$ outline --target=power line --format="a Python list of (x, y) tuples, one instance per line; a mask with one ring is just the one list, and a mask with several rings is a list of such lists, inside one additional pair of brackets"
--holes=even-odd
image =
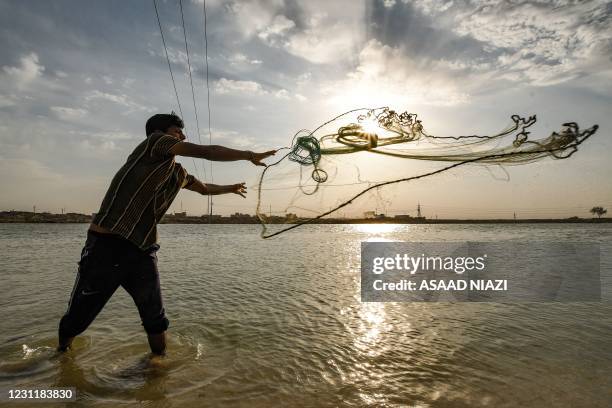
[(170, 74), (174, 90), (177, 101), (179, 112), (181, 114), (181, 118), (183, 118), (183, 114), (178, 94), (174, 77), (172, 70), (167, 48), (164, 36), (160, 19), (156, 2), (156, 0), (153, 0), (153, 2), (160, 32), (163, 45), (164, 48)]
[[(209, 72), (208, 53), (207, 25), (206, 0), (203, 0), (204, 35), (205, 49), (206, 80), (207, 96), (208, 121), (209, 141), (209, 145), (212, 145), (211, 117), (210, 100)], [(208, 195), (209, 199), (209, 222), (211, 221), (213, 209), (213, 199), (211, 195)], [(210, 165), (210, 179), (212, 184), (214, 182), (213, 173), (213, 164), (211, 160)]]
[(185, 47), (187, 59), (188, 67), (188, 71), (190, 82), (191, 89), (192, 93), (192, 98), (195, 116), (196, 122), (196, 127), (198, 135), (198, 140), (201, 145), (201, 140), (199, 124), (198, 114), (195, 97), (195, 92), (193, 84), (191, 69), (190, 60), (190, 56), (186, 34), (184, 15), (183, 11), (182, 0), (179, 0), (179, 4), (180, 8), (182, 25), (184, 37)]
[[(201, 138), (199, 125), (198, 112), (195, 97), (195, 92), (193, 84), (191, 68), (190, 61), (190, 56), (188, 46), (183, 9), (182, 0), (179, 0), (179, 4), (180, 8), (182, 25), (184, 37), (186, 54), (187, 58), (189, 79), (192, 93), (192, 98), (196, 123), (196, 128), (198, 136), (198, 141), (201, 145)], [(206, 178), (206, 170), (203, 165), (204, 178)]]
[[(156, 0), (153, 0), (154, 7), (161, 36), (163, 45), (164, 48), (170, 75), (172, 81), (173, 87), (177, 101), (179, 112), (182, 119), (184, 119), (184, 117), (177, 90), (176, 84), (173, 73), (166, 44), (160, 19), (156, 2)], [(194, 166), (196, 173), (199, 177), (199, 171), (194, 159), (192, 157), (192, 162)]]

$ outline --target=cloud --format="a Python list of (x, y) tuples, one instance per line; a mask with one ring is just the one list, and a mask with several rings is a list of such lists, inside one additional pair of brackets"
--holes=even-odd
[[(412, 3), (427, 15), (430, 16), (440, 14), (446, 11), (454, 5), (454, 0), (418, 0)], [(402, 0), (403, 4), (407, 1)]]
[(263, 30), (268, 26), (274, 18), (275, 9), (279, 6), (278, 2), (262, 2), (255, 1), (251, 2), (234, 2), (227, 5), (226, 10), (234, 16), (233, 20), (242, 35), (247, 38), (252, 36)]
[[(169, 46), (167, 48), (168, 58), (172, 65), (177, 65), (186, 72), (189, 66), (186, 51), (185, 53), (183, 45), (183, 50)], [(162, 43), (155, 47), (149, 44), (148, 54), (151, 56), (161, 58), (165, 64), (166, 59), (166, 52), (163, 48)], [(202, 57), (196, 53), (190, 48), (190, 58), (192, 65), (192, 72), (196, 72), (196, 67), (193, 65), (194, 61), (200, 61)]]
[[(206, 5), (207, 9), (210, 8), (218, 6), (223, 4), (225, 0), (206, 0)], [(192, 0), (193, 3), (198, 4), (203, 4), (204, 2), (204, 0)]]
[(612, 65), (609, 58), (612, 48), (610, 25), (611, 10), (608, 3), (597, 1), (570, 2), (558, 1), (509, 2), (503, 1), (474, 1), (467, 3), (428, 0), (415, 2), (415, 6), (433, 20), (442, 22), (460, 36), (472, 38), (482, 43), (482, 56), (486, 59), (491, 72), (496, 72), (496, 78), (542, 86), (557, 84), (591, 73), (603, 72), (612, 73)]
[(285, 44), (286, 50), (296, 56), (301, 57), (311, 62), (319, 64), (326, 64), (336, 62), (345, 62), (349, 55), (353, 50), (352, 46), (355, 41), (354, 32), (346, 27), (340, 22), (335, 22), (328, 26), (324, 25), (313, 27), (290, 37)]
[(232, 130), (214, 129), (213, 128), (212, 133), (213, 139), (229, 146), (245, 149), (254, 149), (260, 146), (253, 137)]
[(214, 85), (215, 92), (219, 94), (232, 94), (242, 96), (254, 96), (269, 95), (277, 99), (288, 100), (294, 98), (300, 101), (306, 100), (306, 97), (300, 94), (296, 94), (292, 96), (288, 90), (283, 88), (273, 91), (266, 89), (259, 83), (255, 81), (232, 80), (225, 78), (220, 78)]
[(220, 78), (215, 84), (215, 91), (220, 94), (238, 93), (262, 94), (266, 93), (259, 82), (251, 81), (232, 80), (224, 78)]
[(312, 77), (312, 73), (310, 72), (306, 72), (299, 75), (296, 80), (296, 84), (299, 86), (304, 86), (308, 84), (311, 81)]
[(145, 106), (138, 103), (134, 101), (124, 94), (115, 94), (103, 92), (98, 90), (95, 90), (85, 97), (86, 101), (98, 100), (102, 100), (109, 101), (124, 107), (128, 109), (126, 113), (132, 113), (136, 111), (147, 111), (152, 112), (154, 109)]
[(80, 108), (73, 108), (58, 106), (52, 106), (50, 109), (57, 117), (63, 120), (70, 121), (84, 117), (88, 112), (87, 110)]
[(110, 140), (103, 140), (97, 141), (85, 139), (79, 142), (78, 146), (82, 153), (87, 155), (112, 152), (118, 149), (114, 141)]
[(289, 92), (285, 89), (281, 89), (273, 93), (276, 98), (283, 99), (289, 99), (290, 97)]
[(4, 95), (0, 94), (0, 108), (8, 107), (17, 105), (16, 104), (15, 99), (16, 99), (14, 95)]
[[(186, 52), (181, 50), (175, 49), (170, 47), (168, 50), (168, 57), (172, 64), (178, 65), (182, 67), (186, 70), (189, 66)], [(162, 56), (163, 55), (165, 59), (165, 52), (158, 55)]]
[(450, 72), (441, 69), (432, 70), (422, 67), (418, 63), (406, 56), (400, 48), (386, 45), (377, 40), (370, 40), (359, 53), (359, 64), (341, 80), (329, 82), (322, 87), (322, 92), (330, 103), (345, 107), (350, 105), (369, 106), (380, 106), (391, 105), (400, 108), (410, 106), (423, 105), (449, 106), (464, 103), (469, 99), (469, 95), (455, 83)]
[(249, 58), (245, 55), (241, 53), (238, 53), (231, 55), (228, 59), (231, 65), (237, 66), (244, 65), (258, 65), (262, 64), (262, 61), (257, 59), (251, 59)]
[(71, 131), (68, 133), (81, 137), (90, 138), (101, 139), (109, 141), (114, 141), (131, 140), (137, 137), (127, 132), (121, 131), (109, 131), (91, 132), (75, 131)]
[(340, 2), (318, 1), (297, 3), (280, 1), (261, 1), (236, 2), (226, 7), (228, 11), (233, 14), (231, 21), (235, 24), (235, 28), (246, 38), (256, 37), (268, 46), (283, 49), (293, 55), (313, 63), (321, 64), (342, 61), (350, 56), (356, 44), (361, 42), (365, 28), (363, 24), (364, 5), (356, 2), (348, 4)]
[(276, 15), (272, 21), (271, 24), (259, 31), (258, 36), (261, 39), (270, 44), (275, 44), (279, 42), (282, 42), (283, 38), (291, 29), (295, 27), (295, 23), (293, 21), (282, 15)]
[(15, 80), (20, 87), (26, 86), (37, 78), (41, 76), (45, 69), (43, 65), (39, 64), (39, 58), (37, 54), (33, 52), (22, 56), (20, 59), (20, 65), (15, 67), (9, 66), (3, 66), (4, 72)]

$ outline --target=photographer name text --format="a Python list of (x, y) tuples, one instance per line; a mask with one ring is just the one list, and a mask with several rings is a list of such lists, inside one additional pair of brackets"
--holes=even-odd
[[(377, 257), (372, 260), (372, 273), (380, 275), (387, 271), (404, 271), (412, 277), (419, 272), (453, 272), (458, 275), (471, 271), (483, 271), (486, 267), (487, 253), (477, 257), (427, 256), (423, 253), (419, 256), (411, 256), (407, 254), (397, 254), (391, 257)], [(506, 279), (424, 279), (416, 281), (408, 279), (402, 279), (392, 282), (387, 282), (381, 279), (375, 279), (372, 284), (372, 288), (376, 291), (508, 291), (508, 283)]]

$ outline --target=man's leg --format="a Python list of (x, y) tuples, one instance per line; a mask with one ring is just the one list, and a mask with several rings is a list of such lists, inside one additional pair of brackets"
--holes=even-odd
[(158, 334), (147, 334), (150, 347), (153, 354), (160, 355), (165, 355), (166, 347), (166, 340), (165, 331)]
[(165, 315), (157, 266), (157, 259), (155, 253), (144, 253), (140, 259), (131, 266), (132, 270), (124, 272), (124, 278), (121, 284), (131, 296), (138, 309), (142, 323), (147, 334), (149, 343), (152, 353), (159, 355), (164, 355), (166, 350), (166, 331), (169, 325), (169, 322)]
[(64, 352), (71, 348), (72, 344), (73, 341), (75, 337), (61, 337), (61, 334), (59, 337), (57, 351)]
[(104, 265), (100, 265), (96, 260), (83, 256), (81, 260), (75, 283), (70, 297), (68, 309), (60, 321), (58, 337), (59, 338), (57, 351), (65, 351), (70, 347), (75, 336), (83, 332), (91, 323), (99, 313), (118, 287), (119, 282), (112, 268)]

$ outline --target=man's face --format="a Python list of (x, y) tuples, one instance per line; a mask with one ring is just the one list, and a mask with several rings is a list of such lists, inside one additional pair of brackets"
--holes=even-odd
[(181, 141), (185, 140), (187, 138), (186, 137), (183, 133), (182, 129), (176, 126), (171, 126), (171, 127), (167, 129), (165, 133), (172, 136), (177, 139)]

